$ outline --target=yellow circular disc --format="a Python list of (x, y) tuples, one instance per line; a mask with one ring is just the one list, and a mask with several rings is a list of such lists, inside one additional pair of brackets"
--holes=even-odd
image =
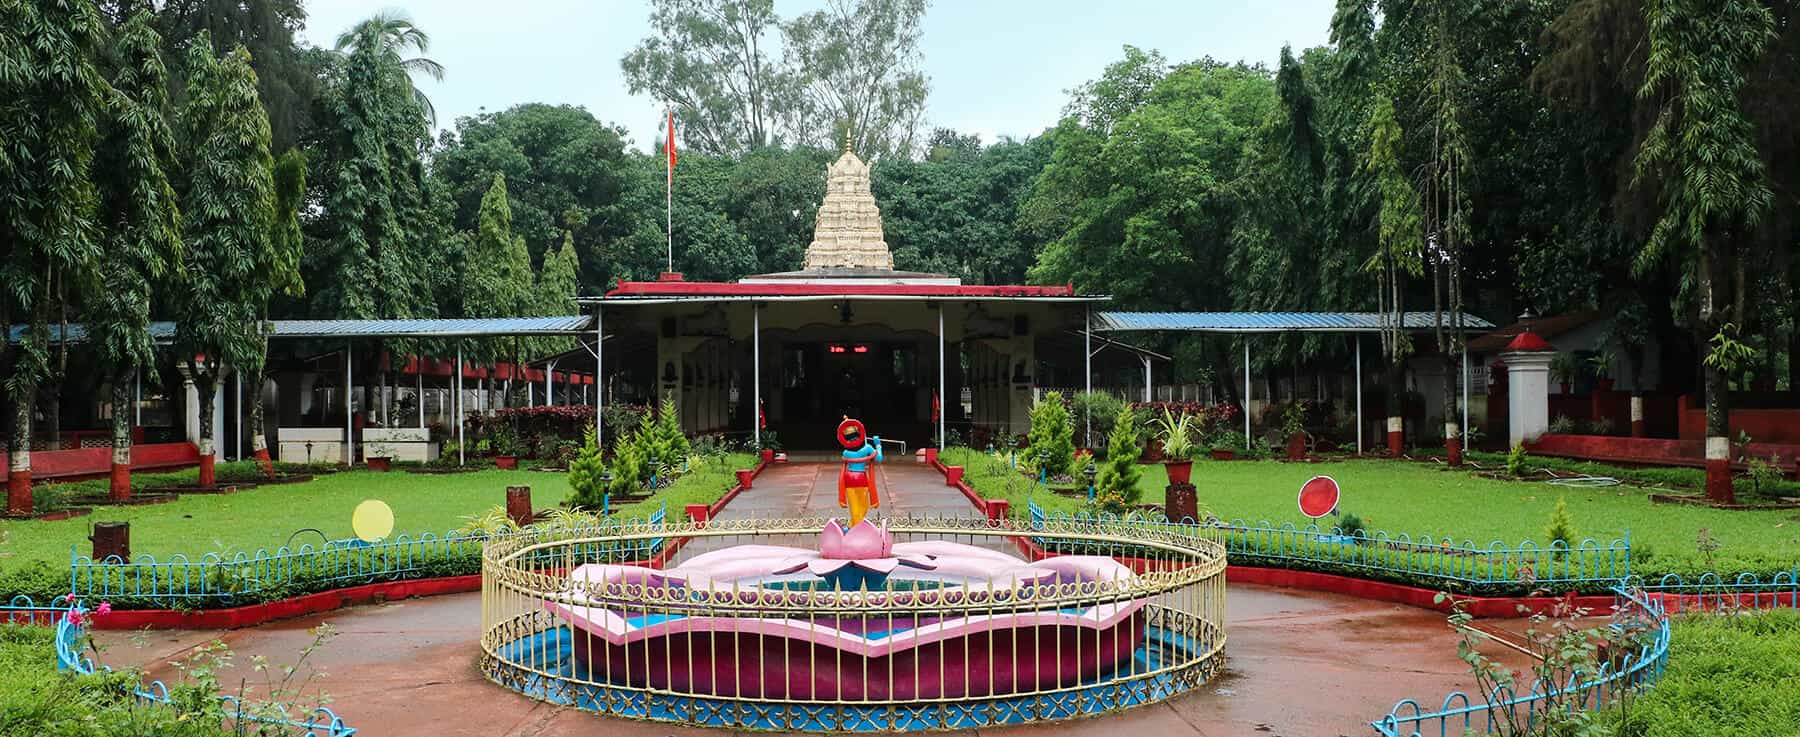
[(357, 537), (366, 542), (374, 543), (384, 539), (392, 532), (394, 524), (393, 512), (389, 506), (381, 500), (364, 500), (355, 508), (352, 518), (352, 528)]

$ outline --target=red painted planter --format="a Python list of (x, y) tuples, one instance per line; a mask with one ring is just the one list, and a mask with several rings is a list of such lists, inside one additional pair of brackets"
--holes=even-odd
[(1304, 459), (1305, 455), (1305, 434), (1297, 432), (1289, 435), (1286, 442), (1286, 452), (1287, 460), (1292, 461), (1298, 461)]
[(755, 474), (755, 470), (743, 469), (735, 471), (739, 487), (746, 489), (751, 488)]
[(939, 457), (939, 450), (936, 448), (927, 448), (924, 450), (927, 464), (937, 464)]
[(386, 457), (370, 457), (365, 459), (368, 468), (373, 471), (385, 472), (390, 470), (391, 464), (391, 459)]
[(946, 466), (944, 470), (947, 483), (948, 486), (955, 486), (962, 480), (964, 473), (964, 467), (960, 466)]
[(770, 463), (774, 461), (775, 452), (773, 449), (765, 448), (760, 451), (760, 456), (763, 463)]
[(507, 470), (512, 470), (518, 468), (518, 456), (506, 455), (495, 456), (495, 463), (497, 468)]
[(1210, 449), (1211, 458), (1216, 461), (1230, 461), (1235, 459), (1235, 451), (1230, 449)]
[(1168, 478), (1171, 484), (1188, 484), (1191, 478), (1192, 464), (1191, 459), (1181, 461), (1168, 461), (1164, 463)]

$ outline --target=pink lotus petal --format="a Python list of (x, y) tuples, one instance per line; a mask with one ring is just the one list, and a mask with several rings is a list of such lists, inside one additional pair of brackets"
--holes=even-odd
[(806, 562), (805, 567), (814, 575), (823, 577), (851, 564), (850, 560), (826, 559), (816, 559)]
[(829, 521), (821, 534), (820, 549), (825, 558), (844, 560), (849, 559), (868, 559), (889, 557), (892, 539), (886, 531), (867, 520), (863, 520), (846, 532), (837, 519)]

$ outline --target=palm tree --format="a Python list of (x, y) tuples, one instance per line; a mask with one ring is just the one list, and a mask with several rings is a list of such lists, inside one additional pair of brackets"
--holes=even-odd
[(432, 125), (436, 124), (435, 109), (428, 97), (412, 82), (411, 74), (415, 72), (423, 73), (440, 82), (444, 76), (444, 66), (425, 56), (403, 57), (404, 53), (411, 49), (423, 54), (429, 52), (430, 38), (426, 32), (416, 26), (407, 15), (399, 11), (381, 11), (339, 35), (334, 48), (336, 52), (346, 55), (362, 50), (376, 50), (388, 67), (404, 72), (414, 100)]

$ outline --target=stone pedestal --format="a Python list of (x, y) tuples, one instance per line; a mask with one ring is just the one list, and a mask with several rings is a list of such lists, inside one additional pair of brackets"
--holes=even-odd
[(1547, 431), (1549, 422), (1548, 396), (1550, 383), (1549, 367), (1555, 352), (1543, 350), (1518, 350), (1501, 354), (1508, 367), (1508, 394), (1509, 444), (1535, 441)]
[(1168, 485), (1165, 494), (1165, 517), (1172, 522), (1185, 523), (1198, 523), (1197, 489), (1192, 483), (1177, 483)]

